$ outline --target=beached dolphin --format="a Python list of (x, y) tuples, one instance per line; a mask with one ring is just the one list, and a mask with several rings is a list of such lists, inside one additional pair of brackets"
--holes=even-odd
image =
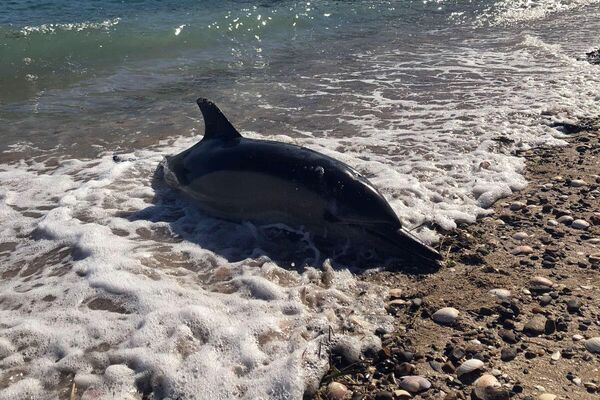
[(363, 240), (372, 239), (394, 249), (397, 254), (415, 257), (429, 261), (440, 260), (440, 254), (403, 229), (401, 223), (389, 204), (372, 184), (351, 167), (335, 159), (304, 147), (273, 141), (243, 138), (214, 103), (200, 97), (197, 101), (205, 121), (205, 134), (201, 141), (178, 155), (167, 157), (164, 169), (166, 181), (197, 200), (201, 209), (212, 216), (233, 221), (251, 221), (257, 223), (283, 223), (290, 226), (303, 226), (306, 230), (322, 237), (351, 237)]

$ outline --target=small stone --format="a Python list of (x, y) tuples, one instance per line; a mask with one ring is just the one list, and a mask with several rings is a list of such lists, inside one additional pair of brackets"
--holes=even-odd
[(526, 323), (522, 331), (529, 336), (538, 336), (545, 333), (547, 320), (543, 315), (536, 315)]
[(567, 311), (571, 313), (578, 313), (581, 307), (581, 302), (577, 299), (571, 299), (567, 301)]
[(572, 379), (572, 381), (575, 385), (580, 386), (581, 386), (582, 382), (582, 380), (580, 378), (576, 377)]
[(502, 389), (500, 382), (494, 376), (490, 374), (484, 374), (474, 382), (474, 392), (476, 397), (481, 400), (507, 400), (509, 397), (509, 393)]
[(510, 210), (515, 211), (521, 210), (522, 209), (526, 207), (526, 205), (525, 203), (516, 201), (510, 204)]
[(457, 368), (456, 372), (459, 377), (462, 375), (466, 374), (470, 374), (476, 371), (481, 370), (483, 369), (484, 365), (484, 364), (481, 360), (475, 359), (469, 359), (464, 362)]
[(585, 346), (588, 351), (592, 353), (600, 354), (600, 337), (594, 337), (585, 341)]
[(551, 356), (551, 358), (553, 361), (557, 361), (561, 358), (561, 354), (560, 351), (558, 351), (554, 352)]
[(590, 224), (586, 221), (582, 219), (576, 219), (578, 220), (574, 220), (571, 225), (572, 228), (577, 229), (584, 230), (590, 227)]
[(444, 307), (435, 312), (432, 316), (432, 319), (436, 322), (443, 325), (451, 325), (455, 323), (459, 315), (459, 311), (452, 307)]
[(574, 219), (572, 216), (568, 215), (563, 215), (557, 219), (557, 222), (567, 225), (571, 225), (573, 223)]
[(394, 288), (389, 290), (389, 295), (390, 299), (397, 299), (401, 298), (403, 290), (398, 288)]
[(394, 399), (394, 395), (392, 392), (386, 391), (380, 391), (375, 394), (375, 400), (392, 400)]
[(553, 226), (558, 226), (559, 224), (559, 222), (553, 219), (551, 219), (548, 221), (548, 225)]
[(572, 336), (572, 339), (575, 341), (580, 341), (584, 339), (584, 337), (583, 336), (579, 334), (576, 334)]
[(412, 393), (418, 393), (427, 390), (431, 387), (431, 383), (423, 377), (415, 375), (407, 376), (401, 377), (399, 382), (399, 386), (408, 391)]
[(513, 235), (513, 239), (518, 240), (516, 241), (521, 241), (526, 239), (530, 237), (529, 236), (527, 233), (523, 232), (518, 232)]
[(556, 400), (557, 398), (557, 396), (553, 394), (548, 393), (544, 393), (539, 396), (538, 395), (538, 400)]
[(403, 390), (395, 390), (394, 393), (397, 399), (403, 400), (412, 398), (411, 394), (407, 391)]
[(551, 287), (555, 284), (549, 279), (544, 277), (538, 276), (536, 276), (530, 280), (530, 284), (533, 286), (540, 286)]
[(496, 289), (492, 289), (488, 292), (493, 296), (494, 296), (501, 300), (507, 300), (511, 297), (511, 293), (508, 289), (494, 288)]
[(570, 185), (570, 186), (575, 187), (582, 187), (587, 185), (587, 182), (583, 180), (579, 179), (578, 179), (571, 180)]
[(344, 398), (348, 392), (348, 390), (346, 386), (338, 382), (331, 382), (327, 387), (327, 393), (328, 397), (332, 400), (340, 400), (344, 399)]
[(522, 246), (517, 246), (512, 252), (513, 255), (527, 255), (533, 253), (533, 251), (534, 251), (532, 247), (525, 245), (520, 245)]
[(511, 361), (516, 358), (517, 354), (517, 350), (511, 347), (506, 347), (501, 350), (501, 360), (505, 362), (507, 362)]
[(499, 331), (499, 335), (502, 339), (505, 342), (511, 344), (516, 344), (519, 340), (517, 336), (513, 331), (503, 329)]

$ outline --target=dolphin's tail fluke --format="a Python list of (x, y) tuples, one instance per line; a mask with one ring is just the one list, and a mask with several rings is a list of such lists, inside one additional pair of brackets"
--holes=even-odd
[(377, 232), (369, 231), (390, 246), (399, 252), (401, 256), (414, 258), (418, 260), (434, 264), (443, 259), (443, 258), (439, 252), (419, 239), (408, 231), (401, 228), (397, 230), (388, 229), (383, 232), (379, 231)]

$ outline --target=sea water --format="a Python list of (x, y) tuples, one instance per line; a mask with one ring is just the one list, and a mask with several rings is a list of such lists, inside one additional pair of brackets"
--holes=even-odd
[(243, 135), (303, 145), (342, 160), (368, 177), (388, 200), (404, 224), (425, 241), (436, 242), (439, 229), (452, 229), (459, 223), (474, 223), (496, 200), (526, 186), (518, 151), (542, 144), (561, 145), (563, 134), (553, 125), (599, 115), (600, 70), (585, 61), (585, 53), (600, 46), (600, 1), (588, 0), (420, 1), (174, 1), (10, 0), (0, 6), (0, 399), (67, 397), (73, 382), (81, 398), (293, 399), (314, 388), (327, 369), (330, 349), (341, 346), (350, 358), (378, 348), (375, 328), (390, 329), (391, 322), (384, 309), (386, 290), (357, 279), (357, 267), (331, 266), (307, 233), (296, 227), (239, 224), (212, 219), (163, 183), (157, 169), (164, 156), (179, 152), (199, 141), (204, 127), (194, 99), (203, 96), (217, 103)]

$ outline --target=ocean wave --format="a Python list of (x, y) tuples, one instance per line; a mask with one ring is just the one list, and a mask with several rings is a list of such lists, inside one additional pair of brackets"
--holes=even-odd
[(103, 30), (107, 31), (111, 28), (119, 24), (122, 18), (112, 18), (114, 19), (109, 19), (99, 22), (89, 22), (63, 23), (55, 24), (51, 23), (34, 26), (24, 26), (18, 31), (21, 35), (28, 36), (34, 34), (53, 34), (62, 31), (73, 31), (78, 32), (90, 30)]

